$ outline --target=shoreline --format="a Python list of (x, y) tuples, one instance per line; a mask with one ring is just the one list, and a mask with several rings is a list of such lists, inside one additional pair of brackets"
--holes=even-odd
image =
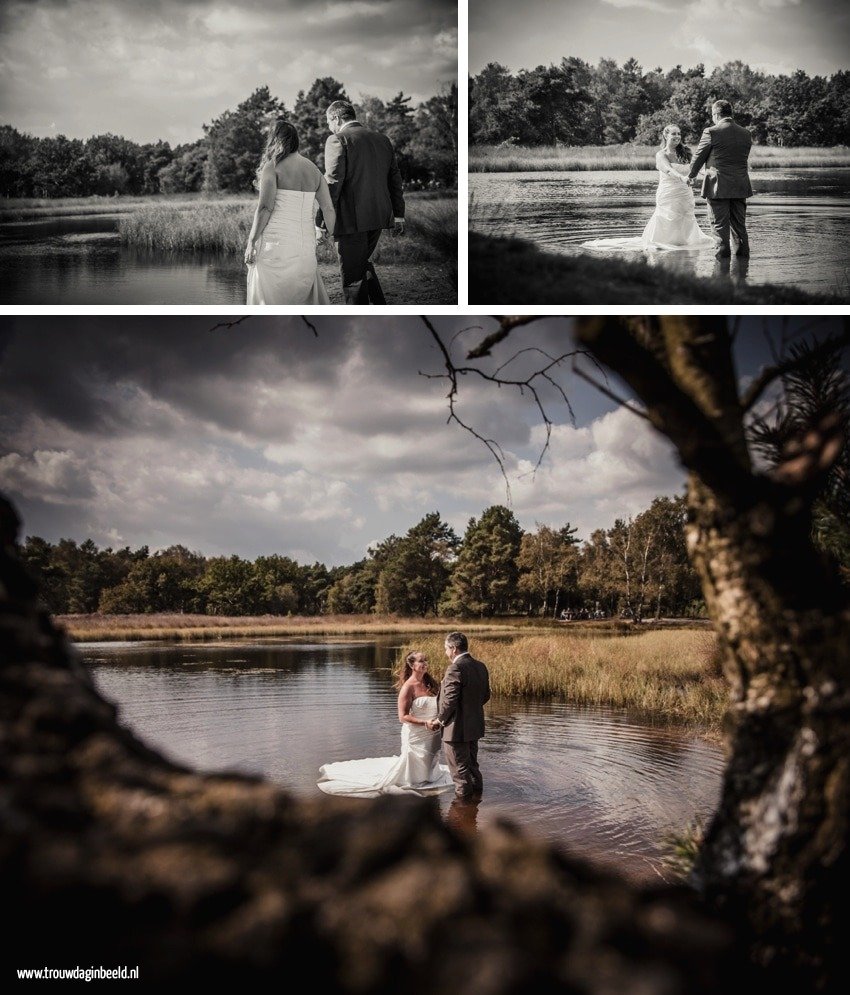
[[(626, 145), (604, 146), (567, 146), (561, 147), (470, 145), (467, 165), (469, 173), (617, 171), (645, 170), (655, 170), (655, 147)], [(754, 146), (749, 162), (749, 168), (754, 171), (773, 169), (837, 169), (850, 168), (850, 148), (842, 147), (819, 148), (813, 147), (786, 148)]]
[(838, 295), (812, 293), (791, 285), (737, 283), (728, 277), (706, 277), (677, 273), (648, 265), (644, 260), (600, 258), (587, 254), (560, 254), (541, 249), (532, 242), (515, 237), (486, 236), (473, 231), (469, 235), (469, 303), (478, 306), (535, 304), (539, 305), (692, 304), (844, 304), (848, 299)]

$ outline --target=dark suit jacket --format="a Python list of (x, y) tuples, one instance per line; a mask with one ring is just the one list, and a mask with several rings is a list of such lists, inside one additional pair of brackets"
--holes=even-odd
[(485, 730), (483, 705), (490, 699), (489, 672), (483, 663), (475, 659), (467, 652), (456, 657), (446, 670), (438, 695), (438, 717), (443, 724), (442, 739), (447, 742), (472, 742), (483, 737)]
[(342, 235), (388, 228), (392, 226), (394, 217), (404, 218), (405, 207), (402, 182), (392, 144), (387, 136), (364, 127), (358, 122), (353, 122), (338, 133), (328, 136), (325, 149), (325, 176), (336, 211), (335, 237)]
[(702, 165), (707, 164), (702, 186), (702, 196), (707, 199), (741, 199), (753, 196), (747, 165), (752, 142), (750, 133), (730, 118), (725, 118), (704, 131), (690, 168), (689, 179), (695, 178)]

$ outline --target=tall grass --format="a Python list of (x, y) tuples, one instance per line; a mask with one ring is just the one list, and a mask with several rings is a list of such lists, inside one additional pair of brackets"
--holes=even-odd
[[(492, 692), (507, 696), (558, 696), (580, 704), (603, 705), (633, 709), (676, 720), (687, 720), (717, 730), (726, 707), (726, 689), (716, 663), (716, 638), (713, 632), (690, 630), (656, 630), (629, 636), (576, 637), (567, 632), (531, 635), (517, 634), (507, 639), (493, 638), (472, 646), (489, 668)], [(444, 660), (442, 639), (428, 637), (404, 647), (402, 653), (419, 648), (427, 653), (436, 676), (442, 674)]]
[[(581, 146), (571, 147), (488, 145), (472, 146), (469, 151), (469, 172), (585, 171), (594, 170), (654, 170), (657, 147), (626, 144), (607, 146)], [(850, 147), (822, 148), (783, 148), (754, 146), (748, 163), (752, 169), (791, 168), (825, 168), (850, 166)]]
[[(144, 205), (167, 205), (171, 207), (188, 208), (200, 202), (209, 201), (209, 195), (201, 193), (185, 193), (181, 194), (129, 195), (50, 198), (6, 198), (0, 201), (0, 222), (23, 220), (35, 220), (42, 217), (69, 217), (90, 215), (131, 213)], [(231, 195), (215, 195), (215, 201), (234, 202), (238, 201), (247, 202), (246, 196), (237, 194)]]
[[(202, 251), (240, 255), (244, 252), (253, 219), (255, 199), (242, 198), (227, 200), (143, 204), (119, 220), (119, 235), (123, 243), (142, 250), (160, 253)], [(396, 239), (385, 233), (374, 256), (375, 262), (400, 263), (455, 259), (457, 251), (457, 200), (449, 196), (438, 198), (413, 194), (409, 198), (407, 234)], [(336, 263), (336, 252), (329, 237), (317, 246), (317, 257), (320, 262)]]
[[(130, 641), (152, 639), (192, 640), (267, 637), (306, 634), (324, 635), (377, 634), (439, 632), (444, 634), (461, 624), (457, 619), (417, 619), (367, 615), (282, 616), (248, 616), (230, 617), (193, 614), (153, 613), (142, 615), (58, 615), (53, 619), (65, 628), (74, 641)], [(466, 630), (482, 633), (519, 629), (524, 620), (466, 624)]]

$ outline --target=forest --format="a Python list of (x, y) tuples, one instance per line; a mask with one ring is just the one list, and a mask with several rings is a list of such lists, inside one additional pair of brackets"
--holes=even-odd
[(826, 147), (850, 145), (850, 72), (840, 71), (828, 77), (812, 76), (801, 70), (789, 75), (769, 75), (737, 60), (707, 72), (703, 63), (684, 70), (680, 65), (666, 72), (659, 68), (645, 71), (634, 57), (620, 66), (615, 60), (602, 59), (594, 66), (577, 57), (564, 57), (559, 64), (514, 71), (492, 62), (470, 80), (470, 144), (573, 145), (658, 144), (665, 124), (677, 124), (682, 130), (685, 141), (697, 142), (704, 128), (711, 124), (710, 105), (717, 98), (731, 101), (736, 121), (749, 129), (758, 145), (785, 147), (805, 146)]
[(705, 614), (697, 576), (689, 563), (684, 542), (684, 499), (657, 497), (643, 513), (594, 532), (581, 544), (569, 523), (560, 528), (537, 524), (533, 531), (523, 531), (511, 509), (495, 504), (470, 520), (462, 538), (435, 512), (427, 514), (402, 536), (392, 535), (370, 548), (367, 557), (351, 565), (328, 568), (322, 563), (302, 564), (277, 553), (249, 560), (234, 556), (208, 557), (177, 545), (151, 553), (148, 548), (101, 549), (90, 539), (79, 544), (64, 538), (54, 545), (39, 537), (27, 536), (21, 556), (38, 582), (46, 605), (55, 614), (183, 612), (233, 616), (245, 615), (392, 614), (421, 617), (439, 615), (478, 617), (599, 613), (632, 617)]
[[(272, 95), (267, 85), (259, 87), (245, 100), (204, 126), (202, 139), (173, 147), (165, 141), (142, 144), (108, 133), (83, 140), (65, 137), (35, 138), (7, 124), (0, 126), (0, 196), (44, 198), (125, 195), (181, 194), (202, 191), (209, 194), (252, 192), (268, 123), (277, 115), (287, 115), (299, 132), (301, 152), (322, 168), (324, 144), (328, 134), (324, 110), (335, 99), (350, 99), (342, 83), (330, 77), (316, 79), (309, 90), (299, 92), (292, 109)], [(411, 189), (439, 189), (457, 186), (457, 88), (454, 84), (413, 108), (412, 98), (400, 93), (387, 102), (373, 96), (364, 96), (356, 105), (360, 122), (387, 134), (393, 142), (406, 186)]]

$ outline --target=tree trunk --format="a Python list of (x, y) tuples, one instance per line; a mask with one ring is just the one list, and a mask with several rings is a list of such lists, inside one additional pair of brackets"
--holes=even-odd
[(636, 320), (578, 319), (578, 334), (597, 356), (625, 379), (645, 404), (649, 420), (672, 440), (689, 472), (687, 541), (718, 636), (731, 692), (727, 764), (720, 803), (698, 857), (693, 881), (747, 935), (755, 958), (795, 984), (825, 990), (837, 982), (850, 895), (848, 868), (848, 829), (850, 825), (850, 605), (836, 568), (817, 553), (811, 541), (811, 507), (832, 441), (814, 427), (805, 441), (807, 458), (795, 453), (770, 477), (752, 472), (725, 319), (669, 318)]
[(847, 913), (847, 841), (850, 800), (850, 699), (848, 693), (850, 622), (843, 593), (810, 547), (810, 520), (791, 521), (768, 504), (756, 504), (744, 518), (698, 481), (692, 479), (687, 500), (692, 517), (686, 531), (710, 614), (716, 623), (732, 696), (729, 753), (720, 805), (707, 834), (695, 873), (695, 881), (718, 905), (749, 924), (757, 938), (755, 945), (758, 960), (787, 967), (790, 960), (812, 982), (822, 973), (835, 977), (836, 941), (843, 944), (844, 934), (835, 930)]

